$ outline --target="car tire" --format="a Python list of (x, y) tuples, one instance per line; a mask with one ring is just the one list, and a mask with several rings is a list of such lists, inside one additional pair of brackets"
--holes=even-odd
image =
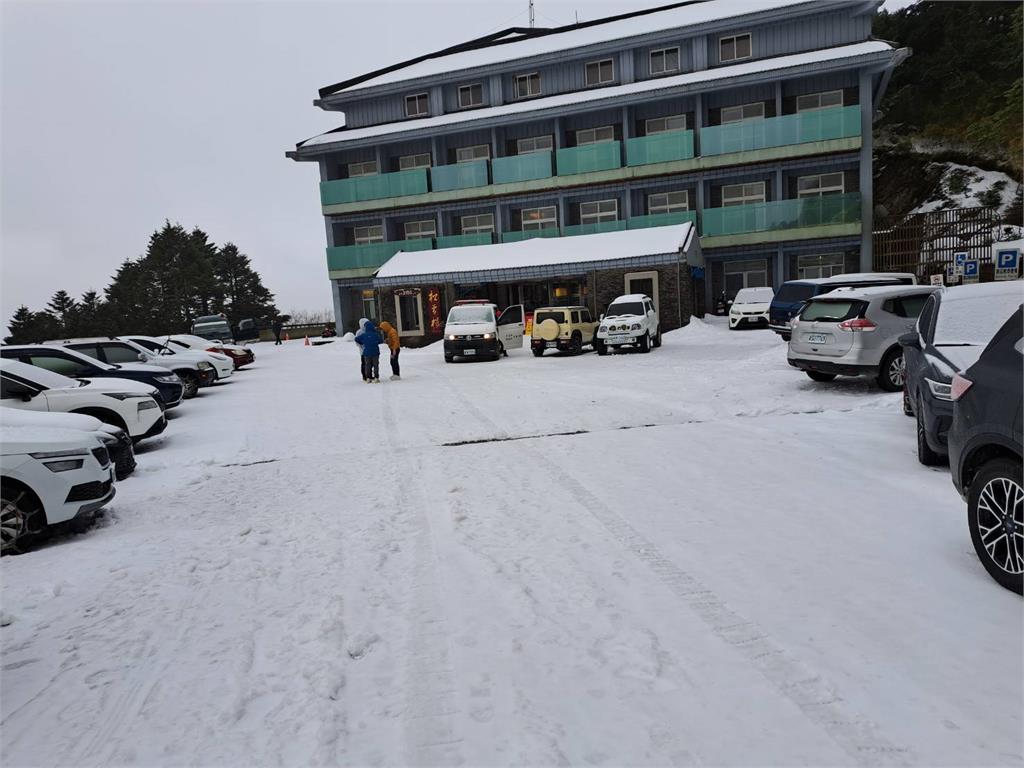
[(126, 450), (122, 450), (118, 452), (117, 459), (114, 464), (115, 479), (119, 481), (123, 480), (133, 473), (137, 465), (134, 455), (134, 449), (130, 443)]
[(454, 359), (454, 355), (450, 355), (446, 354), (444, 357), (445, 363), (453, 363)]
[(596, 340), (594, 346), (595, 350), (599, 356), (604, 356), (608, 354), (608, 349), (607, 345), (599, 340)]
[(532, 352), (535, 357), (542, 357), (545, 351), (545, 347), (533, 347)]
[(825, 383), (830, 382), (835, 380), (837, 374), (834, 374), (817, 371), (807, 370), (809, 371), (805, 371), (808, 377), (817, 382)]
[(907, 391), (906, 386), (904, 386), (903, 393), (903, 414), (909, 417), (914, 417), (914, 411), (912, 406), (912, 402)]
[(656, 348), (660, 348), (662, 344), (662, 335), (659, 327), (657, 331), (653, 341), (653, 346)]
[(182, 379), (183, 390), (182, 399), (190, 399), (194, 397), (198, 394), (200, 384), (197, 376), (189, 372), (178, 372), (178, 376)]
[[(977, 555), (992, 578), (1003, 587), (1018, 594), (1024, 594), (1024, 540), (1019, 537), (1024, 531), (1024, 488), (1021, 462), (1002, 457), (988, 461), (981, 466), (971, 483), (968, 498), (968, 522), (971, 538)], [(990, 534), (1002, 528), (999, 538), (989, 537), (988, 548), (982, 530), (983, 526)]]
[(18, 553), (29, 542), (32, 535), (46, 526), (45, 515), (35, 495), (25, 487), (11, 482), (0, 482), (0, 555)]
[(571, 336), (567, 352), (573, 356), (581, 354), (583, 347), (582, 338), (579, 332), (574, 332)]
[(904, 387), (905, 379), (905, 362), (902, 349), (897, 347), (888, 351), (883, 357), (879, 367), (879, 371), (876, 380), (880, 388), (888, 392), (898, 392)]
[(648, 353), (651, 348), (651, 340), (649, 332), (641, 338), (639, 343), (638, 348), (641, 353)]
[(500, 360), (502, 356), (507, 354), (504, 349), (503, 343), (499, 341), (495, 355), (494, 360)]
[(925, 466), (937, 466), (944, 463), (944, 456), (932, 450), (928, 444), (925, 425), (922, 417), (923, 409), (922, 404), (919, 400), (917, 408), (916, 423), (917, 456), (920, 463)]
[(780, 335), (782, 340), (787, 343), (791, 340), (791, 334), (778, 334)]

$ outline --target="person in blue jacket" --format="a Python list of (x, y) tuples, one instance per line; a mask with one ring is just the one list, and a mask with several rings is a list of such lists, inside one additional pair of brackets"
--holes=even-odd
[(379, 359), (380, 355), (379, 346), (384, 341), (372, 320), (367, 320), (355, 337), (355, 342), (360, 345), (363, 365), (363, 379), (368, 383), (380, 383), (379, 374)]

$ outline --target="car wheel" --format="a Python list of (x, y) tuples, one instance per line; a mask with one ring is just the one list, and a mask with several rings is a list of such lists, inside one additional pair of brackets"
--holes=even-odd
[(503, 343), (499, 341), (498, 344), (494, 359), (499, 361), (502, 356), (507, 354), (504, 349)]
[(879, 367), (879, 372), (877, 378), (878, 385), (885, 391), (894, 392), (901, 390), (905, 382), (905, 360), (901, 348), (894, 348), (884, 356)]
[(596, 351), (599, 356), (604, 356), (608, 354), (608, 348), (606, 344), (598, 340), (599, 341), (595, 341), (594, 347)]
[(908, 393), (905, 384), (903, 391), (903, 414), (909, 417), (914, 417), (914, 412), (912, 407), (912, 403)]
[(649, 331), (641, 338), (638, 346), (640, 353), (649, 353), (651, 346), (651, 341)]
[(3, 483), (0, 487), (0, 554), (18, 553), (27, 542), (31, 534), (35, 533), (46, 524), (42, 509), (32, 494), (24, 488), (10, 483)]
[(781, 337), (783, 341), (788, 343), (791, 339), (791, 334), (780, 334)]
[(927, 437), (926, 428), (922, 417), (923, 409), (922, 404), (919, 400), (917, 408), (916, 423), (917, 455), (920, 463), (925, 466), (936, 466), (942, 464), (945, 457), (931, 449), (927, 441)]
[(823, 383), (832, 381), (836, 378), (837, 374), (834, 374), (808, 370), (804, 372), (814, 381)]
[(446, 354), (444, 357), (445, 363), (453, 363), (454, 357), (454, 355), (450, 355)]
[(1024, 487), (1021, 462), (1005, 458), (998, 458), (989, 461), (981, 467), (970, 486), (968, 498), (968, 523), (971, 536), (977, 555), (992, 578), (1005, 588), (1024, 595), (1024, 506)]
[(659, 327), (657, 331), (653, 341), (653, 346), (658, 349), (662, 344), (662, 335)]
[(183, 386), (183, 399), (189, 399), (196, 396), (199, 390), (199, 380), (194, 374), (188, 373), (179, 373)]
[(533, 347), (532, 352), (535, 357), (542, 357), (545, 351), (545, 347)]
[(118, 451), (114, 466), (115, 476), (116, 480), (121, 481), (130, 475), (135, 469), (137, 465), (132, 444), (129, 443), (126, 447)]
[(570, 355), (578, 355), (582, 353), (582, 338), (578, 332), (574, 332), (570, 340), (568, 351)]

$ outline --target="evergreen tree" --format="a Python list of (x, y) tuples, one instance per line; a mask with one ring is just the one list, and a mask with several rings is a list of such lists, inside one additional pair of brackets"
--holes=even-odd
[(32, 341), (31, 334), (35, 314), (26, 305), (21, 305), (14, 314), (8, 325), (11, 334), (4, 339), (4, 344), (17, 344)]
[(48, 305), (49, 314), (58, 322), (58, 336), (71, 336), (74, 328), (77, 309), (77, 303), (65, 290), (61, 289), (54, 294)]
[(214, 272), (216, 291), (213, 311), (226, 313), (235, 324), (240, 320), (250, 318), (256, 319), (271, 317), (277, 314), (273, 294), (263, 286), (259, 276), (251, 267), (249, 257), (239, 251), (233, 243), (227, 243), (217, 251), (214, 260)]
[(79, 302), (76, 314), (73, 335), (78, 336), (89, 336), (110, 335), (106, 327), (105, 319), (102, 315), (103, 311), (103, 302), (96, 290), (89, 290), (83, 294)]

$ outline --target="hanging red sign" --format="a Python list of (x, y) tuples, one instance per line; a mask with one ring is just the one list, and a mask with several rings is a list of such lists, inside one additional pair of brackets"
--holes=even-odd
[(441, 317), (440, 292), (438, 288), (431, 288), (428, 292), (428, 302), (429, 326), (431, 334), (440, 334), (443, 330), (443, 326)]

